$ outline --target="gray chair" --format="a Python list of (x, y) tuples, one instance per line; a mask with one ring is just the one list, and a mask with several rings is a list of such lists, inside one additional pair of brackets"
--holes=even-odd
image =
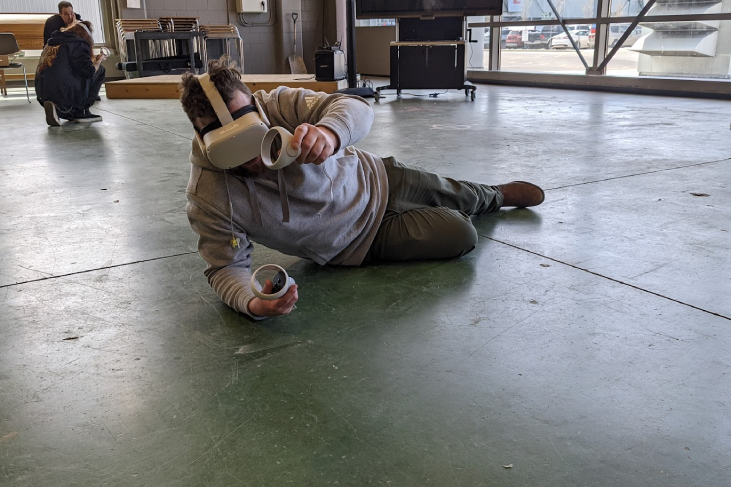
[[(7, 96), (7, 92), (4, 71), (8, 69), (17, 69), (22, 68), (24, 77), (27, 97), (29, 103), (31, 102), (29, 96), (27, 73), (23, 63), (15, 62), (15, 58), (13, 58), (8, 66), (0, 66), (0, 92), (3, 96)], [(15, 36), (13, 33), (0, 33), (0, 56), (12, 55), (18, 53), (20, 49)]]

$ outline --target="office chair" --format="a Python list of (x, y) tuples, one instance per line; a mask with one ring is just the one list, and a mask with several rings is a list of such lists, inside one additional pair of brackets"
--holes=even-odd
[[(8, 66), (0, 66), (0, 91), (3, 96), (7, 96), (7, 91), (4, 71), (8, 69), (15, 69), (22, 68), (24, 77), (27, 97), (29, 103), (31, 102), (29, 97), (27, 73), (23, 63), (15, 62), (15, 56), (11, 61)], [(0, 56), (16, 54), (20, 51), (15, 35), (12, 33), (0, 33)]]

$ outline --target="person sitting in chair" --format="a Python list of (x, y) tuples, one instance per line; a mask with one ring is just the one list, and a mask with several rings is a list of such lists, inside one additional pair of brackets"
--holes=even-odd
[(60, 126), (60, 119), (71, 120), (78, 122), (95, 122), (102, 121), (102, 117), (91, 113), (89, 109), (97, 98), (105, 77), (105, 69), (101, 64), (107, 57), (103, 54), (93, 55), (92, 24), (88, 21), (74, 22), (70, 27), (56, 31), (43, 50), (36, 73), (35, 84), (38, 101), (45, 107), (47, 125)]

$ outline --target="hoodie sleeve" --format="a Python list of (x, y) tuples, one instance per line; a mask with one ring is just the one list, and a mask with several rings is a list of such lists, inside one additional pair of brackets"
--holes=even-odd
[(79, 77), (87, 79), (92, 78), (96, 70), (91, 59), (91, 50), (86, 42), (75, 42), (73, 43), (69, 43), (69, 56), (73, 72)]
[(362, 97), (340, 94), (328, 94), (300, 88), (296, 89), (282, 87), (262, 96), (262, 101), (267, 110), (271, 125), (284, 127), (293, 132), (299, 124), (306, 123), (330, 129), (339, 137), (340, 147), (336, 148), (336, 152), (345, 147), (355, 144), (367, 136), (373, 123), (374, 115), (370, 104)]
[(199, 254), (208, 264), (204, 273), (213, 289), (223, 302), (237, 311), (245, 314), (254, 319), (265, 319), (251, 314), (248, 309), (248, 304), (254, 296), (250, 288), (252, 253), (253, 247), (246, 234), (234, 229), (234, 236), (239, 239), (239, 247), (235, 249), (231, 246), (232, 233), (230, 220), (216, 210), (197, 199), (194, 195), (188, 194), (189, 199), (186, 210), (192, 228), (199, 235), (198, 246)]

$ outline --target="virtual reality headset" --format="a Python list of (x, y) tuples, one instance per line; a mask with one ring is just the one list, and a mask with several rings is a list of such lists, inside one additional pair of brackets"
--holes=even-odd
[(229, 169), (247, 162), (261, 155), (262, 142), (268, 130), (254, 105), (249, 105), (231, 114), (215, 86), (210, 80), (208, 73), (197, 77), (217, 116), (218, 120), (200, 130), (197, 135), (199, 141), (204, 148), (208, 158), (213, 165), (221, 169)]

